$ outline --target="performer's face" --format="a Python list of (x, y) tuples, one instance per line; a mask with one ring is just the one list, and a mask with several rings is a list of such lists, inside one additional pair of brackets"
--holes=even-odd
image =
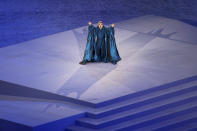
[(101, 30), (103, 28), (103, 24), (104, 23), (100, 22), (99, 21), (98, 26)]

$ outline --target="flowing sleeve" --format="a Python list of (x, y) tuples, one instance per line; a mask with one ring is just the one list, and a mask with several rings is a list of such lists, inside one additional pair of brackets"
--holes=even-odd
[(92, 41), (95, 41), (95, 35), (96, 37), (95, 32), (95, 27), (93, 25), (89, 25), (88, 28), (88, 40), (90, 41), (94, 40)]
[(111, 26), (107, 29), (109, 29), (109, 41), (110, 51), (111, 61), (113, 62), (117, 62), (122, 59), (120, 58), (118, 50), (116, 45), (115, 36), (115, 32), (114, 27)]
[(88, 35), (93, 35), (94, 26), (93, 25), (89, 25), (88, 28)]
[(88, 27), (88, 34), (86, 46), (83, 59), (85, 61), (91, 61), (93, 57), (93, 53), (94, 39), (94, 26), (90, 25)]

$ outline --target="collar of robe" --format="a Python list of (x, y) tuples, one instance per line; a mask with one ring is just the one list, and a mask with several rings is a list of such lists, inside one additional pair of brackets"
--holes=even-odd
[(99, 30), (103, 30), (105, 27), (104, 26), (100, 29), (97, 25), (97, 27)]

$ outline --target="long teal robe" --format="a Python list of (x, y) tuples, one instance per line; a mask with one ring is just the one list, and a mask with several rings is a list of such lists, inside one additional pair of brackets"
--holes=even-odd
[(92, 26), (94, 25), (90, 25), (88, 28), (88, 35), (86, 47), (83, 60), (87, 61), (98, 62), (110, 62), (115, 63), (121, 60), (121, 59), (118, 52), (116, 45), (114, 34), (114, 28), (112, 27), (108, 27), (108, 28), (104, 26), (102, 27), (104, 28), (100, 29), (97, 27)]

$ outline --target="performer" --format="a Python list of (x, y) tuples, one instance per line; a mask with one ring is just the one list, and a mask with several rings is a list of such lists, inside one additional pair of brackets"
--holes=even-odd
[(86, 47), (84, 54), (83, 60), (79, 63), (83, 65), (84, 65), (88, 62), (106, 62), (104, 63), (110, 62), (114, 64), (121, 60), (116, 45), (114, 34), (114, 24), (113, 24), (109, 27), (108, 28), (104, 26), (103, 25), (102, 21), (99, 21), (98, 24), (99, 25), (95, 28), (90, 21), (88, 24), (89, 24), (88, 31), (88, 35)]
[(95, 44), (94, 48), (95, 47), (94, 61), (98, 62), (101, 61), (108, 62), (107, 51), (107, 28), (104, 27), (102, 21), (99, 21), (98, 24), (97, 28), (95, 28), (95, 33), (94, 35), (96, 36), (94, 36), (96, 40)]

